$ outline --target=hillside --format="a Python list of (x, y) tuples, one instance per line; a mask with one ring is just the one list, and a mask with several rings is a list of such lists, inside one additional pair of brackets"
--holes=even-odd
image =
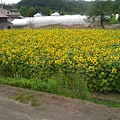
[[(58, 11), (61, 14), (85, 14), (87, 7), (89, 3), (90, 2), (80, 1), (74, 1), (58, 0), (22, 0), (14, 6), (17, 7), (15, 8), (22, 10), (20, 11), (28, 11), (29, 14), (20, 13), (24, 16), (32, 16), (34, 13), (39, 12), (40, 12), (45, 15), (48, 15), (54, 12), (54, 11)], [(24, 7), (24, 10), (23, 9)]]

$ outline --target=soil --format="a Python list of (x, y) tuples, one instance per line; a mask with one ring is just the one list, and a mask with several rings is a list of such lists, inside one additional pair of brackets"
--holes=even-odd
[[(78, 28), (82, 29), (80, 28), (87, 29), (102, 29), (100, 25), (95, 26), (93, 27), (89, 26), (77, 25), (78, 24), (70, 26), (62, 25), (53, 25), (55, 26), (51, 25), (40, 27), (38, 28), (45, 28), (43, 29), (48, 28), (64, 28), (62, 29), (66, 28), (70, 28), (68, 29), (73, 28)], [(104, 27), (104, 29), (120, 29), (120, 24), (113, 24), (109, 25), (105, 24)]]
[(24, 88), (19, 88), (6, 85), (0, 85), (0, 120), (120, 120), (120, 109), (116, 108), (109, 107), (102, 105), (100, 105), (83, 100), (70, 98), (62, 96), (59, 96), (42, 92), (35, 91), (23, 89)]
[(105, 25), (105, 29), (120, 29), (120, 24), (113, 24), (111, 25)]

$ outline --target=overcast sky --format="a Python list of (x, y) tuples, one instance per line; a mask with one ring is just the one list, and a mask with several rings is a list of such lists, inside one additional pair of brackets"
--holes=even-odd
[(16, 3), (22, 0), (0, 0), (0, 2), (8, 4), (9, 2), (9, 4)]
[[(21, 1), (21, 0), (0, 0), (0, 3), (2, 1), (2, 3), (5, 3), (7, 4), (10, 3), (8, 4), (17, 3), (20, 1)], [(87, 1), (92, 1), (90, 0), (84, 0)]]

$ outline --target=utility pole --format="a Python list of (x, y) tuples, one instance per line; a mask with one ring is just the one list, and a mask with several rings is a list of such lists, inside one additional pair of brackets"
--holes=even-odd
[(1, 1), (1, 9), (2, 7), (2, 0)]
[(3, 13), (3, 7), (2, 0), (1, 1), (1, 10), (2, 8), (1, 12)]

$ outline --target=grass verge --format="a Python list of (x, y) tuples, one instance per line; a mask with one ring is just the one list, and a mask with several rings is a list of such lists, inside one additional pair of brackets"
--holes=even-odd
[[(76, 85), (73, 86), (75, 87), (72, 87), (68, 84), (63, 84), (59, 78), (54, 79), (50, 79), (46, 82), (47, 81), (44, 81), (36, 79), (32, 79), (16, 78), (11, 78), (7, 77), (9, 78), (0, 77), (0, 84), (4, 84), (13, 86), (20, 87), (32, 90), (41, 91), (50, 93), (59, 95), (63, 95), (68, 97), (81, 99), (93, 102), (98, 104), (107, 105), (105, 106), (120, 108), (120, 102), (111, 101), (95, 99), (93, 98), (92, 97), (91, 93), (89, 92), (85, 83), (83, 82), (85, 81), (80, 80), (80, 83)], [(13, 99), (19, 100), (24, 103), (24, 102), (28, 101), (32, 98), (33, 98), (33, 94), (31, 98), (31, 94), (28, 94), (27, 96), (22, 93), (21, 93), (14, 97), (16, 98)], [(32, 101), (31, 106), (36, 106), (39, 104), (37, 103), (36, 103), (33, 99)]]

